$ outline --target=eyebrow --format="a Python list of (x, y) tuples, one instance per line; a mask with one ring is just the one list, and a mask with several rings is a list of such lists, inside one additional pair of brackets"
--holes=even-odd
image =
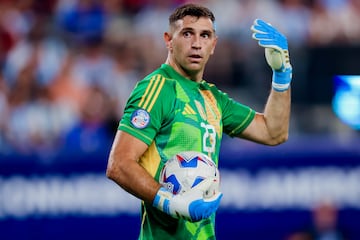
[[(214, 34), (214, 30), (210, 30), (206, 29), (207, 30), (201, 30), (200, 29), (201, 33), (205, 33), (210, 35)], [(191, 31), (195, 31), (195, 29), (190, 27), (186, 27), (180, 30), (182, 31), (179, 32)]]

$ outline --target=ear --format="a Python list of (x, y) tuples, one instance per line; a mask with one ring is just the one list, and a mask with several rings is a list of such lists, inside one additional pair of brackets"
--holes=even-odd
[(172, 50), (172, 37), (169, 32), (165, 32), (164, 35), (164, 41), (168, 50)]

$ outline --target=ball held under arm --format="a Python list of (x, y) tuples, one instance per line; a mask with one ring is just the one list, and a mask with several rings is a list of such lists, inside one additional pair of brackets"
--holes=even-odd
[(215, 195), (210, 198), (204, 198), (205, 194), (212, 185), (213, 179), (208, 178), (193, 188), (181, 194), (175, 195), (168, 191), (163, 187), (160, 188), (153, 201), (153, 206), (175, 218), (183, 218), (190, 221), (195, 222), (210, 217), (219, 207), (222, 196), (221, 192), (216, 193)]

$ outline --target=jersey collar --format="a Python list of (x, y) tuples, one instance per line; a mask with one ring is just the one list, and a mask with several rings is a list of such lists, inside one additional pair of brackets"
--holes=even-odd
[(201, 80), (201, 83), (193, 81), (186, 78), (180, 74), (171, 66), (167, 64), (162, 64), (161, 67), (168, 75), (174, 77), (175, 79), (180, 81), (186, 84), (192, 88), (197, 89), (205, 89), (206, 87), (206, 82), (205, 80)]

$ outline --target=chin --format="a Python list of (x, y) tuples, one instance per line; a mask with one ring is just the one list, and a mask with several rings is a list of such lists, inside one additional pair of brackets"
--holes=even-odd
[(203, 69), (203, 65), (200, 63), (189, 63), (186, 67), (187, 70), (192, 71), (201, 71)]

